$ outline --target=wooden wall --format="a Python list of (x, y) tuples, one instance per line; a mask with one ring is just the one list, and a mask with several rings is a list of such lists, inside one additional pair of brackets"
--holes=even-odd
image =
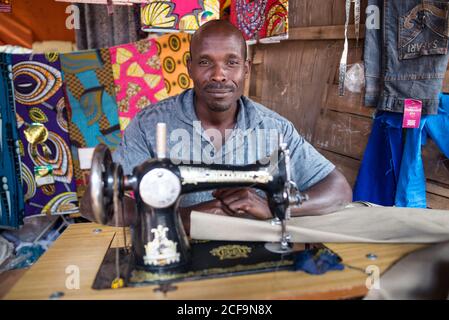
[[(258, 45), (253, 48), (253, 65), (249, 93), (252, 98), (281, 114), (293, 122), (300, 133), (341, 170), (353, 186), (371, 129), (372, 117), (374, 109), (363, 106), (363, 94), (356, 94), (347, 91), (344, 97), (338, 97), (338, 66), (343, 48), (343, 27), (345, 20), (344, 0), (289, 0), (290, 40), (278, 44)], [(449, 209), (449, 160), (440, 153), (434, 143), (430, 141), (423, 151), (424, 164), (427, 178), (428, 206), (432, 208)], [(349, 63), (361, 61), (363, 56), (363, 38), (357, 44), (355, 40), (350, 41)], [(444, 86), (449, 93), (449, 71)], [(366, 10), (366, 1), (362, 0), (362, 13)], [(354, 38), (353, 25), (349, 37)], [(365, 22), (364, 13), (360, 21)]]

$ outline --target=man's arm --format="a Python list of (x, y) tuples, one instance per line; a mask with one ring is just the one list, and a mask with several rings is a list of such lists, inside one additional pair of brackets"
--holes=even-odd
[[(322, 180), (304, 192), (309, 196), (309, 200), (306, 201), (298, 207), (291, 208), (292, 216), (321, 215), (337, 211), (343, 208), (352, 201), (352, 191), (345, 177), (336, 169), (335, 169)], [(232, 189), (223, 189), (215, 191), (213, 195), (225, 205), (232, 213), (224, 212), (229, 215), (243, 217), (251, 217), (257, 219), (264, 220), (272, 218), (272, 214), (269, 208), (268, 201), (256, 193), (254, 189), (248, 188), (236, 188)]]
[(309, 200), (303, 202), (303, 204), (296, 208), (291, 208), (292, 216), (317, 215), (322, 215), (337, 211), (343, 208), (352, 201), (352, 190), (343, 174), (337, 169), (335, 169), (322, 180), (304, 192), (309, 196)]

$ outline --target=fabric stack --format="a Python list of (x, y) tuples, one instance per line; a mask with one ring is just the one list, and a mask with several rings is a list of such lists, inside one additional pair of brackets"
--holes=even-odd
[(1, 196), (0, 228), (18, 228), (24, 217), (78, 213), (78, 200), (84, 193), (90, 172), (83, 162), (86, 152), (100, 143), (107, 144), (112, 151), (120, 144), (123, 131), (140, 110), (168, 97), (175, 95), (192, 86), (187, 70), (187, 61), (189, 57), (190, 34), (178, 33), (107, 48), (80, 51), (61, 54), (56, 53), (38, 54), (1, 54), (0, 66), (2, 142), (0, 146), (2, 158), (0, 172), (2, 181)]
[(143, 30), (153, 32), (173, 32), (181, 30), (188, 32), (193, 32), (206, 22), (216, 19), (227, 19), (243, 32), (245, 39), (250, 43), (259, 42), (277, 42), (288, 38), (288, 0), (189, 0), (191, 1), (180, 0), (162, 1), (150, 0), (143, 4), (141, 10), (141, 21)]

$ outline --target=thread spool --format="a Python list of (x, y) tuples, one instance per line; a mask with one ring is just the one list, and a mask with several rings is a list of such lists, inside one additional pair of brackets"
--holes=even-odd
[(166, 158), (167, 148), (167, 132), (166, 123), (157, 123), (156, 140), (156, 149), (157, 157), (158, 159), (162, 159)]

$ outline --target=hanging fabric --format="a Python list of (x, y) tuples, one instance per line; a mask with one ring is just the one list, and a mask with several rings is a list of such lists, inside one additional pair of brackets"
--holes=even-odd
[(424, 116), (421, 118), (420, 127), (415, 129), (406, 129), (405, 138), (404, 153), (401, 165), (398, 187), (396, 192), (395, 205), (401, 207), (407, 207), (426, 208), (427, 204), (426, 199), (426, 181), (422, 157), (422, 145), (426, 144), (427, 138), (431, 138), (436, 144), (442, 153), (449, 159), (449, 144), (447, 138), (447, 134), (449, 131), (449, 95), (445, 94), (440, 94), (440, 103), (437, 115)]
[(119, 118), (121, 131), (124, 131), (127, 126), (137, 113), (144, 108), (168, 96), (165, 87), (161, 64), (155, 39), (146, 39), (135, 43), (118, 46), (110, 48), (111, 60), (116, 91), (116, 98), (119, 110)]
[[(187, 62), (190, 57), (190, 35), (186, 33), (180, 33), (178, 34), (168, 34), (157, 38), (158, 53), (161, 61), (165, 84), (166, 89), (168, 96), (173, 96), (179, 94), (185, 90), (193, 87), (193, 83), (188, 74), (187, 67)], [(162, 95), (159, 100), (164, 98)]]
[(68, 132), (67, 116), (59, 58), (57, 53), (26, 55), (13, 55), (13, 78), (15, 93), (17, 124), (20, 138), (20, 149), (22, 164), (22, 176), (25, 204), (25, 216), (62, 214), (78, 212), (78, 203), (76, 195), (76, 188), (73, 170), (73, 163)]
[(353, 201), (366, 201), (380, 205), (387, 206), (391, 206), (395, 205), (395, 196), (399, 178), (403, 152), (402, 114), (383, 112), (378, 112), (375, 117), (369, 139), (363, 157), (354, 188), (353, 197)]
[(143, 4), (141, 10), (141, 16), (142, 30), (150, 32), (185, 31), (193, 32), (206, 22), (220, 18), (220, 0), (177, 0), (165, 1), (149, 0), (147, 4)]
[(220, 0), (220, 19), (224, 20), (228, 20), (230, 19), (231, 9), (231, 5), (232, 1), (230, 0)]
[(12, 79), (11, 54), (0, 53), (0, 128), (1, 126), (0, 138), (0, 229), (16, 229), (23, 224), (24, 210), (24, 205), (23, 192), (21, 183), (20, 164), (20, 156), (18, 148), (19, 141), (15, 114), (14, 93)]
[(81, 169), (79, 149), (93, 148), (100, 143), (106, 144), (113, 150), (119, 145), (121, 138), (118, 116), (118, 109), (115, 97), (115, 89), (109, 49), (101, 49), (76, 52), (61, 55), (61, 64), (66, 86), (66, 91), (71, 113), (69, 125), (69, 129), (75, 168), (75, 174), (77, 181), (77, 190), (79, 198), (83, 195), (88, 181), (88, 171)]
[[(79, 8), (80, 20), (80, 28), (75, 30), (77, 48), (80, 50), (102, 48), (111, 47), (117, 45), (134, 42), (146, 37), (146, 33), (140, 30), (140, 13), (139, 6), (112, 6), (112, 14), (108, 14), (108, 7), (105, 5), (83, 3), (75, 4)], [(106, 4), (106, 0), (103, 0), (104, 4)]]
[(236, 0), (231, 2), (231, 11), (230, 20), (235, 26), (241, 30), (246, 40), (252, 41), (269, 42), (273, 42), (286, 39), (288, 38), (288, 0)]

